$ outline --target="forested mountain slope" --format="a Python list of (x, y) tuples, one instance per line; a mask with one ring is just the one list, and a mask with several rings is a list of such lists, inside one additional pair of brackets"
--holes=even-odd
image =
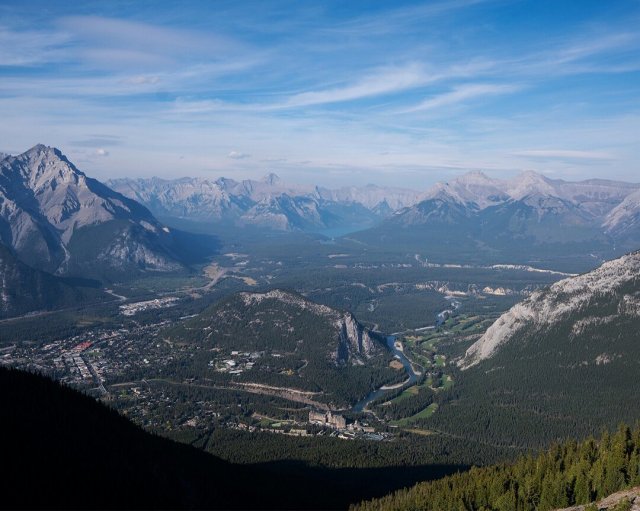
[[(276, 289), (262, 293), (239, 293), (217, 303), (182, 324), (167, 329), (163, 334), (172, 343), (195, 343), (201, 353), (171, 369), (184, 376), (195, 376), (242, 384), (255, 383), (293, 389), (310, 393), (318, 400), (340, 407), (352, 404), (378, 386), (390, 381), (395, 382), (406, 378), (403, 372), (388, 367), (391, 356), (381, 339), (360, 324), (352, 314), (315, 303), (293, 292)], [(230, 372), (218, 367), (214, 359), (231, 358), (242, 353), (251, 360), (240, 369), (233, 363)]]
[(33, 269), (17, 259), (10, 249), (0, 243), (0, 318), (6, 318), (31, 312), (45, 310), (51, 310), (99, 300), (106, 298), (98, 282), (84, 279), (67, 279), (54, 276), (45, 272)]
[[(10, 508), (135, 508), (139, 509), (197, 507), (216, 508), (277, 507), (278, 496), (272, 480), (267, 475), (248, 468), (237, 467), (192, 448), (148, 434), (121, 416), (90, 398), (45, 378), (24, 372), (0, 368), (0, 405), (3, 410), (3, 463), (6, 473), (3, 483), (3, 506)], [(286, 505), (286, 495), (280, 501)]]
[[(477, 468), (433, 482), (421, 483), (412, 488), (399, 491), (382, 499), (366, 502), (351, 509), (361, 511), (375, 510), (386, 511), (401, 511), (419, 509), (431, 511), (548, 511), (576, 504), (587, 504), (604, 498), (621, 489), (640, 485), (640, 427), (632, 431), (627, 427), (622, 425), (614, 435), (605, 434), (597, 441), (592, 438), (580, 443), (569, 441), (553, 446), (547, 451), (535, 456), (529, 455), (520, 457), (514, 464)], [(586, 509), (611, 509), (603, 506)]]
[(455, 372), (455, 389), (439, 397), (441, 407), (424, 427), (498, 445), (539, 448), (561, 438), (581, 438), (624, 421), (631, 424), (640, 417), (636, 406), (629, 406), (634, 396), (640, 395), (640, 310), (638, 306), (640, 293), (640, 253), (636, 252), (606, 263), (592, 272), (560, 281), (546, 289), (538, 291), (499, 318), (459, 361), (462, 369)]

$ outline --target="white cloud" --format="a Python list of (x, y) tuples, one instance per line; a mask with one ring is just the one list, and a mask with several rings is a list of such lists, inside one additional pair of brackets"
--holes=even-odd
[(556, 59), (556, 63), (565, 63), (579, 60), (622, 48), (627, 48), (638, 42), (639, 37), (637, 33), (615, 33), (597, 37), (591, 37), (582, 41), (574, 43), (558, 52)]
[(525, 150), (512, 153), (517, 156), (521, 156), (546, 159), (574, 159), (597, 160), (606, 160), (615, 159), (612, 155), (605, 152), (595, 151), (569, 150), (559, 149), (550, 149), (546, 150)]
[(445, 106), (449, 106), (475, 98), (485, 96), (505, 94), (517, 91), (521, 87), (513, 85), (475, 84), (467, 84), (456, 87), (452, 91), (427, 99), (420, 103), (402, 112), (404, 113), (431, 110)]
[(228, 158), (235, 159), (244, 159), (249, 158), (252, 156), (250, 154), (233, 150), (228, 153)]
[(136, 75), (132, 77), (126, 78), (122, 80), (123, 83), (135, 85), (145, 85), (150, 84), (154, 85), (160, 83), (161, 80), (159, 76)]
[[(204, 113), (223, 110), (253, 112), (279, 110), (351, 101), (389, 94), (397, 93), (454, 78), (462, 78), (474, 75), (491, 68), (494, 63), (487, 61), (479, 61), (468, 64), (451, 66), (445, 70), (428, 72), (425, 66), (419, 63), (410, 63), (403, 66), (385, 67), (370, 73), (352, 83), (339, 87), (304, 92), (292, 95), (282, 101), (271, 103), (235, 104), (216, 99), (194, 100), (179, 98), (174, 102), (172, 112), (177, 114)], [(485, 86), (485, 90), (492, 87), (506, 93), (508, 86)]]
[(323, 90), (306, 92), (292, 96), (280, 106), (287, 107), (295, 107), (347, 101), (400, 91), (426, 84), (434, 78), (427, 75), (421, 65), (413, 63), (403, 67), (386, 68), (363, 78), (355, 83), (346, 86)]
[(292, 96), (282, 104), (273, 106), (277, 108), (298, 107), (347, 101), (400, 92), (424, 86), (448, 79), (468, 77), (491, 67), (491, 62), (474, 62), (470, 64), (451, 66), (441, 71), (428, 71), (423, 63), (413, 62), (402, 66), (385, 67), (365, 76), (354, 83), (340, 87), (316, 91), (303, 92)]
[(103, 148), (99, 148), (97, 149), (96, 149), (94, 154), (97, 156), (104, 157), (108, 156), (110, 152)]

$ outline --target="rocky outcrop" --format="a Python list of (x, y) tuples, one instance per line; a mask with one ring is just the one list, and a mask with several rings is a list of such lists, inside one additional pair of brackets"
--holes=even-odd
[(345, 313), (340, 323), (339, 337), (340, 341), (336, 356), (336, 362), (339, 364), (363, 364), (366, 359), (370, 357), (379, 349), (373, 340), (368, 329), (362, 326), (351, 313)]
[(239, 295), (242, 299), (245, 305), (249, 305), (258, 304), (265, 300), (276, 300), (284, 304), (291, 305), (304, 310), (308, 310), (317, 315), (324, 316), (334, 320), (339, 316), (339, 312), (327, 306), (313, 302), (304, 298), (304, 297), (295, 293), (279, 289), (274, 289), (269, 291), (260, 293), (241, 292)]
[[(600, 511), (613, 511), (619, 509), (623, 509), (626, 511), (640, 511), (640, 487), (634, 487), (634, 488), (617, 492), (599, 501), (590, 504), (577, 506), (555, 510), (556, 511), (590, 511), (594, 509)], [(616, 507), (618, 506), (625, 506), (623, 507)]]

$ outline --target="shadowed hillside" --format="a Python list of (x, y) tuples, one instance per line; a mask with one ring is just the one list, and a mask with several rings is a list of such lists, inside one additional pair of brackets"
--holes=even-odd
[(270, 463), (259, 465), (235, 465), (188, 446), (147, 433), (114, 411), (78, 392), (41, 376), (0, 367), (0, 406), (3, 411), (2, 433), (4, 441), (2, 459), (10, 475), (3, 480), (3, 505), (8, 508), (99, 508), (128, 508), (317, 509), (343, 509), (363, 498), (375, 497), (425, 478), (441, 477), (460, 468), (446, 465), (371, 469), (333, 469), (312, 468), (300, 463)]

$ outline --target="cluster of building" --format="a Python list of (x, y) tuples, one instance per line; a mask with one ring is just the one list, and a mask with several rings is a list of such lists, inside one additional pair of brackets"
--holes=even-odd
[(342, 415), (334, 414), (330, 411), (322, 412), (313, 411), (313, 410), (309, 412), (309, 423), (324, 426), (331, 427), (337, 429), (346, 429), (346, 419)]
[[(106, 394), (105, 383), (114, 376), (140, 366), (143, 363), (150, 362), (158, 366), (165, 365), (171, 361), (171, 355), (166, 355), (167, 349), (159, 350), (157, 354), (149, 348), (151, 343), (160, 346), (154, 336), (164, 322), (132, 328), (101, 328), (85, 331), (80, 334), (60, 339), (41, 345), (34, 342), (17, 344), (0, 351), (0, 364), (36, 371), (52, 375), (58, 380), (90, 391), (95, 387), (101, 397)], [(144, 360), (145, 355), (150, 359)]]
[(176, 304), (179, 298), (175, 297), (167, 297), (163, 298), (159, 298), (151, 300), (121, 305), (119, 307), (123, 315), (128, 316), (132, 316), (140, 312), (147, 310), (170, 307)]
[(362, 423), (357, 420), (348, 424), (344, 416), (328, 411), (315, 411), (313, 410), (309, 412), (309, 423), (335, 429), (337, 437), (343, 439), (356, 439), (356, 438), (380, 441), (388, 438), (389, 434), (385, 433), (376, 433), (374, 428), (365, 423)]
[(208, 365), (213, 368), (218, 372), (227, 373), (232, 375), (239, 374), (245, 371), (253, 368), (258, 359), (264, 356), (264, 352), (246, 352), (232, 351), (229, 357), (217, 360), (211, 360)]

